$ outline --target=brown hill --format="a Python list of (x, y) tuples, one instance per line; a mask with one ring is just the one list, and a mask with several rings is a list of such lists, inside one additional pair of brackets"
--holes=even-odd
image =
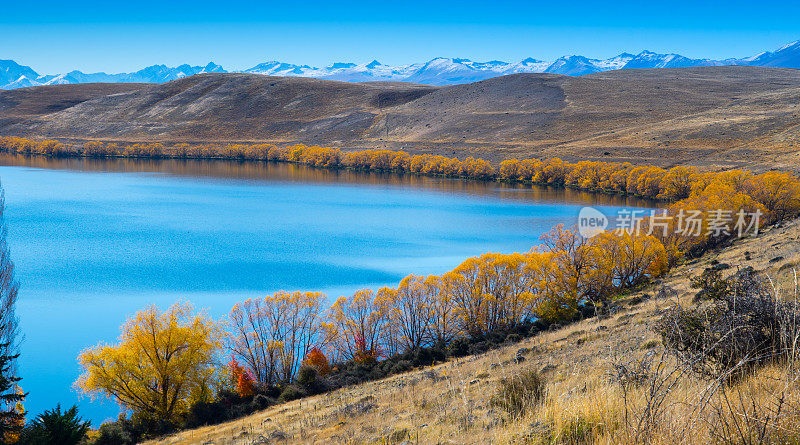
[(135, 83), (123, 84), (90, 84), (59, 85), (35, 87), (10, 90), (0, 90), (0, 125), (4, 126), (60, 111), (74, 106), (88, 100), (106, 96), (134, 91), (148, 85)]
[(205, 74), (156, 85), (74, 85), (39, 87), (0, 92), (0, 134), (129, 141), (266, 141), (276, 143), (302, 142), (352, 148), (386, 148), (464, 156), (475, 155), (495, 160), (511, 157), (540, 157), (559, 156), (572, 160), (581, 158), (626, 161), (664, 165), (687, 163), (729, 166), (746, 165), (752, 168), (798, 168), (799, 126), (800, 70), (734, 66), (716, 67), (615, 71), (578, 77), (543, 74), (517, 74), (475, 83), (443, 87), (388, 82), (348, 83), (313, 79), (273, 77), (244, 74)]

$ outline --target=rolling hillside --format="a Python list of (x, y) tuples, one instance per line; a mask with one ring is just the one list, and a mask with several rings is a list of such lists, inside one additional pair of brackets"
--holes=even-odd
[(351, 83), (303, 78), (275, 77), (247, 74), (202, 74), (162, 84), (86, 84), (34, 87), (0, 92), (0, 135), (20, 135), (49, 138), (179, 142), (228, 141), (323, 144), (346, 148), (386, 148), (461, 156), (475, 155), (496, 161), (510, 157), (563, 157), (568, 160), (585, 159), (619, 160), (667, 166), (684, 163), (728, 167), (745, 165), (758, 170), (773, 168), (796, 169), (800, 162), (796, 146), (800, 141), (800, 71), (794, 69), (731, 66), (611, 71), (575, 77), (552, 74), (516, 74), (468, 84), (439, 87), (399, 82)]

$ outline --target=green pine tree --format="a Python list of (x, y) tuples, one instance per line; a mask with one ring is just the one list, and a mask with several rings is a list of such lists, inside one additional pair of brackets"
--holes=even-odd
[(47, 444), (70, 445), (77, 445), (86, 435), (90, 427), (90, 421), (83, 421), (78, 415), (78, 410), (76, 405), (67, 410), (62, 413), (60, 404), (58, 404), (55, 409), (46, 411), (38, 416), (24, 429), (19, 442), (20, 445), (43, 445)]

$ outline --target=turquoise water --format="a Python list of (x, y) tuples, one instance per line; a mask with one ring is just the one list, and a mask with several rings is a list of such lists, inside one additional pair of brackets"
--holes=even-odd
[(97, 423), (117, 416), (119, 409), (111, 402), (81, 398), (71, 386), (79, 374), (76, 357), (83, 348), (115, 340), (126, 317), (151, 303), (166, 307), (183, 298), (216, 317), (224, 316), (237, 301), (281, 290), (321, 290), (333, 298), (361, 288), (396, 284), (405, 274), (439, 274), (451, 269), (468, 257), (491, 251), (507, 253), (526, 251), (538, 243), (538, 237), (557, 223), (574, 224), (580, 207), (591, 205), (612, 216), (619, 207), (647, 206), (647, 202), (568, 191), (420, 177), (323, 171), (282, 164), (242, 164), (229, 162), (94, 160), (49, 161), (0, 156), (0, 179), (5, 189), (10, 246), (21, 286), (18, 309), (24, 336), (20, 366), (23, 388), (31, 394), (25, 404), (31, 415), (56, 406), (78, 404), (82, 414)]

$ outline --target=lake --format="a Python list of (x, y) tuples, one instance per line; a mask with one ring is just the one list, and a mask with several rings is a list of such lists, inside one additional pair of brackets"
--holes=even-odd
[(537, 245), (539, 236), (558, 223), (573, 225), (582, 206), (592, 206), (613, 217), (621, 207), (653, 207), (649, 201), (538, 187), (402, 175), (320, 170), (286, 164), (214, 161), (46, 159), (1, 155), (0, 178), (5, 189), (10, 247), (21, 289), (17, 308), (24, 337), (20, 362), (21, 386), (30, 393), (25, 403), (30, 418), (60, 402), (64, 407), (77, 403), (81, 414), (96, 425), (120, 412), (114, 403), (80, 398), (72, 386), (79, 373), (76, 357), (81, 350), (101, 342), (114, 342), (126, 317), (152, 303), (164, 308), (183, 298), (221, 318), (236, 302), (281, 290), (319, 290), (334, 298), (361, 288), (395, 285), (407, 274), (442, 274), (467, 258), (487, 252), (524, 252)]

